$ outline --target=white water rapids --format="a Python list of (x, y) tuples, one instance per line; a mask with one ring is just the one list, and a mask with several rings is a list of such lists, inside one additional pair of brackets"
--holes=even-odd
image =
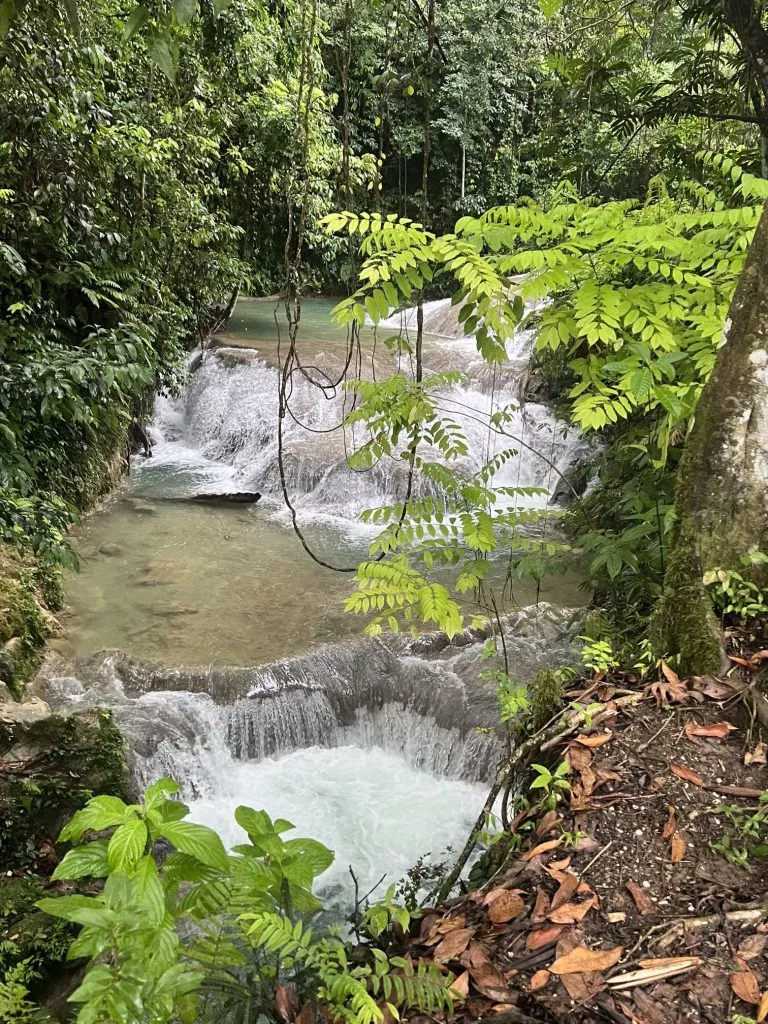
[[(168, 773), (181, 783), (195, 819), (213, 825), (230, 844), (241, 840), (232, 812), (241, 802), (293, 821), (300, 835), (317, 837), (337, 852), (323, 886), (336, 897), (349, 897), (351, 864), (365, 891), (383, 874), (394, 882), (425, 852), (444, 860), (446, 846), (461, 847), (482, 803), (502, 746), (490, 728), (496, 723), (495, 693), (482, 678), (482, 637), (468, 634), (447, 645), (445, 638), (356, 640), (318, 648), (318, 643), (347, 637), (352, 627), (339, 610), (347, 580), (315, 568), (294, 542), (280, 494), (277, 443), (277, 389), (271, 304), (246, 301), (226, 345), (207, 352), (180, 397), (157, 399), (152, 459), (134, 461), (131, 491), (124, 501), (95, 519), (82, 582), (84, 597), (79, 616), (90, 623), (75, 655), (49, 662), (38, 681), (39, 693), (55, 707), (110, 705), (133, 745), (133, 765), (138, 786)], [(461, 468), (472, 473), (505, 448), (520, 448), (494, 476), (494, 485), (554, 488), (558, 477), (583, 449), (581, 439), (541, 403), (520, 404), (506, 428), (529, 448), (488, 431), (488, 414), (522, 399), (533, 338), (523, 333), (509, 344), (509, 364), (491, 372), (452, 321), (449, 305), (442, 301), (427, 308), (426, 372), (462, 369), (467, 379), (438, 393), (440, 409), (463, 429), (469, 450)], [(359, 522), (360, 511), (400, 500), (408, 470), (402, 460), (386, 459), (367, 473), (351, 472), (345, 459), (362, 434), (333, 430), (350, 406), (350, 396), (339, 390), (326, 397), (297, 374), (284, 427), (286, 480), (301, 522), (326, 557), (346, 565), (363, 558), (372, 528)], [(512, 616), (505, 631), (513, 676), (525, 683), (542, 664), (558, 664), (568, 659), (573, 629), (568, 613), (545, 603)], [(344, 338), (327, 323), (328, 304), (305, 304), (310, 351), (307, 361), (333, 375), (343, 361)], [(256, 507), (213, 509), (164, 499), (256, 489), (265, 496)], [(391, 356), (365, 336), (371, 373), (391, 372)], [(518, 502), (544, 506), (549, 498), (541, 494)]]

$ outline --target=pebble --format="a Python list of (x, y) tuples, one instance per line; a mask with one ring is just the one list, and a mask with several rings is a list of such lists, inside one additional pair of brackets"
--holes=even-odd
[(651, 885), (650, 881), (643, 881), (642, 883), (642, 887), (646, 889), (650, 889)]

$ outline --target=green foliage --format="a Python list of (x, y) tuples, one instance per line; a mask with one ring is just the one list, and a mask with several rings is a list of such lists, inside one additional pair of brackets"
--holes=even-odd
[(614, 652), (612, 643), (608, 640), (596, 640), (588, 636), (579, 636), (584, 643), (581, 653), (581, 659), (583, 667), (593, 672), (607, 672), (618, 667), (619, 663)]
[(533, 781), (529, 783), (528, 788), (530, 792), (542, 789), (542, 804), (549, 809), (554, 809), (562, 799), (564, 792), (570, 790), (570, 784), (567, 779), (569, 768), (566, 762), (562, 762), (552, 771), (548, 767), (538, 764), (532, 764), (531, 767), (535, 774)]
[[(77, 842), (57, 867), (53, 880), (106, 879), (94, 896), (77, 894), (39, 900), (38, 906), (49, 915), (80, 927), (67, 956), (90, 960), (84, 981), (70, 999), (79, 1006), (78, 1024), (105, 1021), (163, 1024), (172, 1020), (220, 1020), (228, 1011), (257, 1007), (273, 1017), (277, 979), (295, 977), (310, 998), (320, 998), (333, 1018), (357, 1024), (377, 1024), (384, 1019), (383, 999), (394, 1016), (411, 1006), (425, 1012), (452, 1009), (451, 977), (433, 965), (415, 964), (372, 947), (367, 962), (349, 962), (346, 946), (335, 934), (315, 938), (306, 921), (323, 907), (312, 891), (315, 880), (332, 864), (333, 853), (316, 840), (284, 837), (294, 827), (283, 819), (272, 820), (266, 812), (240, 806), (234, 816), (249, 838), (228, 854), (216, 832), (186, 820), (188, 809), (176, 799), (180, 787), (167, 778), (149, 787), (139, 805), (108, 796), (94, 798), (62, 829), (61, 840)], [(385, 903), (387, 917), (405, 927), (410, 920), (408, 911), (395, 905), (391, 891)], [(158, 841), (170, 844), (173, 852), (158, 864), (155, 853)], [(180, 930), (193, 926), (195, 938), (181, 949)], [(108, 831), (109, 837), (88, 839)]]
[(715, 808), (715, 813), (724, 815), (731, 828), (711, 847), (729, 862), (747, 868), (751, 857), (768, 857), (768, 793), (764, 793), (760, 796), (758, 808), (747, 811), (739, 807), (728, 805), (722, 805)]
[(386, 932), (397, 926), (402, 932), (407, 933), (412, 919), (419, 915), (411, 912), (407, 907), (398, 903), (395, 898), (397, 886), (393, 884), (388, 888), (384, 899), (368, 906), (362, 916), (361, 927), (375, 942)]
[[(740, 619), (748, 619), (768, 613), (768, 597), (761, 586), (745, 577), (744, 573), (733, 569), (717, 568), (707, 572), (703, 579), (712, 600), (714, 609), (719, 616), (733, 615)], [(740, 561), (745, 570), (753, 569), (768, 564), (768, 555), (755, 550), (741, 556)]]

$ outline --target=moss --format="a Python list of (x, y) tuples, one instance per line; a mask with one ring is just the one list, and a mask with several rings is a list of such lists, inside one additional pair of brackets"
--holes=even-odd
[(52, 598), (60, 597), (60, 583), (58, 592), (54, 583), (56, 570), (42, 570), (31, 557), (23, 557), (6, 545), (0, 545), (0, 681), (6, 683), (17, 697), (21, 695), (25, 683), (39, 666), (45, 641), (54, 632), (55, 622), (45, 602), (45, 592)]
[(7, 937), (0, 945), (0, 977), (19, 963), (24, 963), (29, 977), (48, 972), (52, 966), (65, 962), (67, 952), (76, 930), (67, 922), (50, 916), (37, 909), (36, 902), (48, 895), (55, 895), (48, 891), (44, 882), (40, 878), (27, 876), (22, 878), (0, 878), (0, 931)]
[(112, 425), (100, 427), (98, 434), (87, 440), (79, 450), (73, 452), (67, 467), (67, 478), (57, 482), (57, 491), (80, 510), (86, 510), (92, 507), (101, 497), (117, 487), (126, 469), (126, 459), (130, 418), (126, 414), (120, 416)]
[(536, 675), (528, 687), (528, 695), (532, 728), (536, 731), (549, 721), (563, 698), (564, 690), (563, 674), (544, 667)]
[(702, 579), (703, 573), (695, 535), (691, 525), (684, 521), (679, 526), (666, 571), (664, 593), (649, 623), (649, 636), (656, 655), (680, 654), (680, 669), (686, 674), (716, 674), (720, 669), (722, 650), (721, 633)]
[(92, 796), (99, 793), (127, 796), (128, 780), (124, 741), (109, 711), (101, 711), (65, 716), (54, 715), (29, 724), (0, 724), (0, 756), (30, 765), (27, 773), (0, 776), (0, 864), (10, 867), (31, 865), (43, 871), (54, 852), (52, 846), (66, 820)]

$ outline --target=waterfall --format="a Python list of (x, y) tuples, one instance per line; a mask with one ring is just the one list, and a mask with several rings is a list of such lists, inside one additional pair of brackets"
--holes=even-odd
[[(253, 349), (214, 348), (205, 354), (184, 395), (175, 402), (160, 398), (152, 430), (156, 440), (155, 457), (141, 468), (137, 486), (152, 489), (154, 477), (162, 471), (162, 488), (177, 485), (189, 491), (200, 485), (200, 473), (213, 490), (259, 490), (276, 518), (285, 518), (280, 491), (277, 434), (278, 370)], [(469, 454), (454, 465), (462, 472), (475, 473), (487, 460), (510, 448), (519, 451), (492, 478), (495, 486), (539, 487), (551, 494), (559, 480), (553, 464), (562, 472), (584, 451), (580, 433), (557, 419), (545, 404), (521, 401), (534, 337), (530, 330), (520, 331), (508, 342), (509, 362), (502, 367), (489, 367), (478, 355), (473, 337), (465, 338), (448, 299), (426, 304), (425, 322), (429, 332), (425, 346), (425, 371), (462, 370), (466, 382), (436, 391), (440, 415), (457, 423), (467, 439)], [(325, 394), (298, 373), (293, 380), (289, 415), (283, 422), (286, 481), (302, 522), (326, 525), (365, 537), (372, 532), (358, 521), (362, 510), (398, 502), (405, 489), (408, 471), (404, 461), (386, 457), (367, 472), (353, 472), (347, 464), (347, 455), (366, 438), (361, 427), (334, 430), (351, 408), (351, 396), (340, 389)], [(508, 438), (489, 429), (489, 418), (496, 409), (514, 406), (514, 414), (504, 428)], [(433, 485), (421, 477), (416, 484), (416, 497), (432, 492)], [(516, 502), (542, 507), (549, 499), (542, 495)], [(340, 351), (332, 348), (325, 358), (337, 366)]]

